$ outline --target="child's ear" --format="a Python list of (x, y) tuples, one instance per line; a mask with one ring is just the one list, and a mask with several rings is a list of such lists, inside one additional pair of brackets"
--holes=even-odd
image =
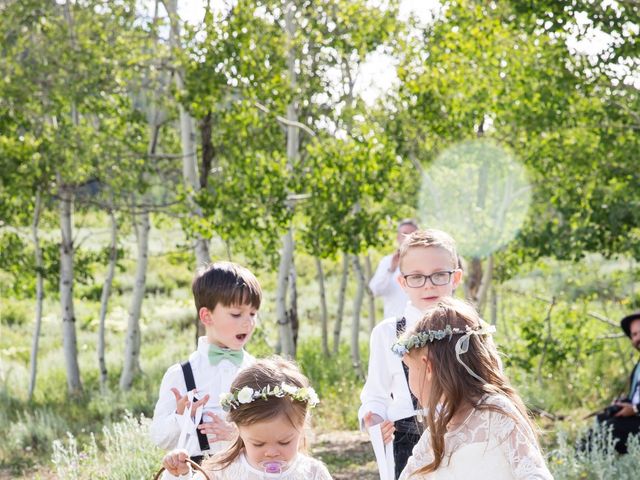
[(458, 269), (454, 271), (453, 276), (453, 287), (454, 289), (458, 287), (462, 280), (463, 276), (463, 270), (459, 269)]
[(397, 280), (400, 286), (404, 289), (407, 289), (406, 280), (402, 274), (400, 274), (397, 276)]
[(212, 319), (211, 312), (208, 308), (204, 307), (201, 307), (198, 312), (199, 319), (202, 324), (206, 326), (212, 324)]
[(426, 355), (422, 355), (424, 356), (421, 356), (420, 361), (424, 363), (425, 367), (425, 373), (426, 379), (430, 381), (433, 374), (433, 370), (432, 363)]

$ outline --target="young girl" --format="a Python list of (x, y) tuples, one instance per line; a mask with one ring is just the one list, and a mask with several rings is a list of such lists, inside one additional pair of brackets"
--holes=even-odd
[(385, 443), (393, 441), (393, 454), (395, 466), (395, 479), (399, 477), (415, 445), (420, 440), (421, 430), (416, 419), (417, 401), (411, 394), (402, 361), (392, 353), (391, 347), (402, 332), (411, 330), (423, 316), (424, 312), (444, 298), (451, 296), (461, 281), (463, 276), (454, 240), (445, 232), (433, 229), (413, 231), (404, 241), (399, 250), (399, 274), (396, 280), (409, 299), (402, 316), (387, 318), (375, 327), (371, 334), (369, 363), (367, 380), (361, 392), (361, 404), (358, 415), (363, 428), (380, 423)]
[(507, 479), (552, 479), (538, 445), (534, 427), (528, 416), (523, 402), (501, 371), (498, 354), (490, 335), (496, 329), (482, 321), (472, 306), (451, 298), (440, 300), (437, 305), (428, 311), (420, 322), (393, 346), (393, 351), (402, 357), (409, 370), (409, 387), (425, 410), (424, 421), (426, 429), (401, 475), (400, 480), (465, 478), (498, 480)]
[[(304, 449), (304, 431), (308, 408), (313, 407), (318, 403), (318, 398), (305, 376), (290, 362), (276, 356), (270, 359), (262, 359), (239, 373), (231, 385), (231, 392), (221, 395), (221, 404), (228, 413), (228, 419), (237, 426), (239, 435), (228, 449), (204, 461), (202, 467), (213, 480), (262, 480), (268, 478), (322, 480), (332, 480), (324, 464), (300, 452)], [(186, 462), (188, 455), (185, 450), (175, 450), (164, 456), (163, 465), (166, 470), (163, 478), (202, 479), (201, 473), (193, 474)]]

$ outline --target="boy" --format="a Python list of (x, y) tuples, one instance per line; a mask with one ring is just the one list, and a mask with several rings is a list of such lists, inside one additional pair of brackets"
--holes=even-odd
[(186, 449), (194, 461), (201, 462), (205, 452), (214, 453), (224, 448), (234, 435), (234, 429), (211, 410), (222, 412), (219, 403), (219, 393), (228, 392), (232, 382), (239, 370), (254, 363), (255, 359), (243, 349), (253, 333), (256, 323), (256, 315), (261, 303), (262, 291), (257, 279), (248, 269), (230, 262), (217, 262), (200, 270), (193, 280), (192, 289), (199, 321), (204, 325), (206, 336), (199, 338), (197, 350), (191, 354), (187, 362), (171, 366), (163, 377), (150, 431), (152, 440), (159, 446), (166, 449), (177, 448), (181, 433), (184, 412), (189, 406), (188, 393), (195, 390), (192, 414), (200, 407), (204, 407), (203, 423), (198, 424), (196, 435), (189, 436), (181, 447)]
[(436, 305), (440, 299), (451, 296), (463, 278), (454, 240), (447, 233), (434, 229), (413, 231), (399, 248), (399, 275), (396, 279), (409, 298), (402, 317), (387, 318), (373, 329), (370, 340), (370, 354), (367, 380), (361, 393), (361, 406), (358, 413), (361, 426), (366, 427), (381, 423), (385, 442), (389, 442), (395, 427), (393, 442), (396, 480), (398, 478), (420, 436), (415, 416), (418, 407), (416, 399), (410, 393), (406, 373), (401, 360), (390, 350), (400, 333), (413, 327), (430, 307)]

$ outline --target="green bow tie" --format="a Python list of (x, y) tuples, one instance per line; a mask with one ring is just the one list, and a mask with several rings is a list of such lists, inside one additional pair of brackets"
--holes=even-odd
[(219, 364), (223, 359), (227, 359), (237, 366), (241, 365), (243, 358), (243, 350), (236, 350), (226, 349), (219, 347), (215, 345), (209, 345), (209, 349), (208, 354), (210, 365), (214, 366)]

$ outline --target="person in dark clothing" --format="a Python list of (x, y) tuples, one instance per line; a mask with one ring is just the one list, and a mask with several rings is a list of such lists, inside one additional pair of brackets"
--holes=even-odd
[[(640, 360), (635, 365), (630, 376), (630, 388), (627, 397), (617, 400), (596, 417), (599, 424), (611, 428), (613, 437), (616, 442), (615, 447), (616, 451), (622, 454), (627, 453), (627, 442), (629, 435), (636, 435), (640, 433)], [(640, 351), (640, 311), (622, 318), (621, 327), (624, 332), (629, 338), (633, 346), (636, 350)]]

